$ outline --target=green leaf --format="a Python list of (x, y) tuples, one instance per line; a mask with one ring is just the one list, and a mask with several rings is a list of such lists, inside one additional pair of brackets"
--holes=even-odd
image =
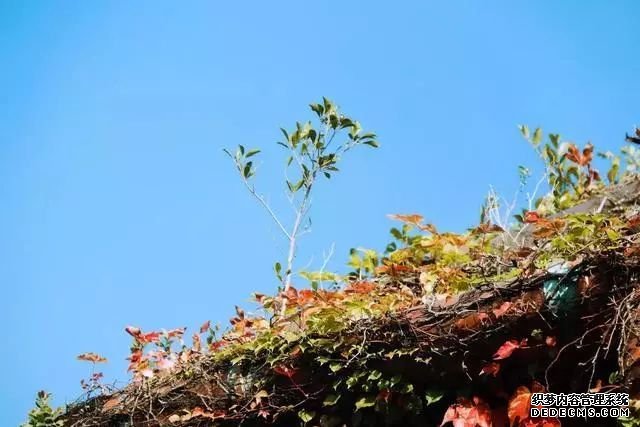
[(519, 125), (518, 127), (521, 133), (524, 138), (529, 139), (529, 137), (530, 135), (528, 126), (524, 125)]
[(399, 374), (394, 376), (391, 379), (391, 386), (394, 386), (398, 384), (402, 381), (402, 376)]
[(369, 374), (368, 380), (377, 380), (381, 378), (382, 377), (382, 373), (376, 369)]
[(357, 410), (360, 409), (374, 406), (376, 402), (376, 400), (375, 396), (370, 395), (361, 398), (356, 401), (355, 405)]
[(536, 146), (539, 145), (539, 144), (542, 140), (542, 132), (541, 128), (536, 128), (533, 134), (531, 141), (535, 147)]
[(616, 183), (618, 179), (619, 167), (619, 161), (613, 163), (607, 174), (607, 177), (610, 184), (612, 184)]
[(310, 104), (310, 106), (311, 110), (315, 112), (318, 116), (321, 116), (323, 114), (324, 110), (324, 109), (323, 105), (319, 104)]
[(614, 384), (620, 380), (621, 376), (618, 371), (613, 371), (609, 376), (608, 381), (610, 384)]
[(274, 266), (274, 270), (278, 279), (282, 281), (282, 274), (281, 276), (282, 267), (280, 263), (278, 262), (276, 262)]
[(343, 365), (339, 363), (331, 363), (330, 366), (329, 365), (331, 371), (335, 373), (336, 372), (337, 372), (343, 368)]
[(245, 149), (243, 145), (239, 145), (238, 148), (241, 155), (244, 155)]
[(616, 241), (620, 238), (620, 234), (616, 231), (610, 228), (607, 228), (605, 232), (606, 232), (608, 238), (612, 241)]
[(379, 147), (379, 143), (377, 141), (373, 140), (366, 140), (368, 141), (364, 141), (363, 143), (372, 147), (377, 148)]
[(323, 406), (332, 406), (336, 404), (340, 398), (340, 395), (334, 394), (328, 394), (325, 398), (323, 402)]
[(233, 365), (235, 365), (239, 363), (246, 358), (245, 357), (244, 355), (243, 355), (241, 355), (236, 357), (232, 359), (231, 359), (230, 363)]
[(252, 167), (252, 162), (250, 161), (246, 163), (243, 170), (243, 175), (246, 179), (250, 178), (253, 174), (251, 169)]
[(437, 390), (433, 389), (430, 389), (425, 392), (425, 397), (427, 405), (430, 405), (437, 402), (443, 398), (444, 394), (442, 391)]
[(284, 128), (280, 128), (281, 131), (285, 138), (287, 142), (290, 142), (291, 140), (288, 133), (287, 132)]
[(245, 157), (248, 158), (253, 156), (261, 152), (261, 150), (257, 149), (253, 149), (249, 151), (248, 151)]
[(303, 409), (298, 412), (298, 416), (302, 421), (306, 423), (311, 421), (316, 415), (315, 411), (307, 411)]

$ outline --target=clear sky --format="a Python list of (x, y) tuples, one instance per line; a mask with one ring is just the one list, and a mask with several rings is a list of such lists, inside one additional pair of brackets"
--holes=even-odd
[(327, 95), (379, 136), (382, 148), (351, 153), (342, 166), (345, 171), (320, 187), (314, 201), (314, 232), (304, 238), (300, 263), (318, 267), (322, 254), (335, 242), (334, 269), (342, 270), (349, 247), (360, 246), (382, 249), (388, 240), (388, 213), (419, 212), (443, 228), (461, 230), (477, 219), (479, 205), (490, 184), (507, 193), (517, 186), (517, 164), (538, 165), (515, 125), (540, 125), (583, 144), (590, 138), (599, 148), (618, 149), (625, 131), (640, 121), (640, 64), (637, 1), (422, 1), (218, 2), (118, 1), (102, 2), (2, 0), (0, 6), (0, 317), (4, 333), (1, 353), (0, 410), (3, 426), (22, 422), (38, 389), (54, 392), (58, 404), (80, 395), (79, 381), (90, 369), (73, 358), (81, 352), (95, 351), (111, 359), (105, 370), (108, 380), (124, 379), (129, 338), (122, 329), (129, 323), (146, 329), (187, 326), (192, 330), (207, 318), (225, 324), (235, 304), (247, 304), (250, 292), (275, 290), (272, 265), (286, 250), (276, 229), (244, 190), (220, 148), (237, 144), (263, 147), (262, 187), (279, 210), (286, 209), (278, 183), (283, 175), (278, 128), (308, 118), (307, 104)]

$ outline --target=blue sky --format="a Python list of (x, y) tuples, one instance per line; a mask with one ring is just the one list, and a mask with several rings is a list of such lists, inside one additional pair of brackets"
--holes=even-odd
[(5, 332), (1, 354), (0, 409), (4, 421), (13, 426), (23, 419), (38, 389), (53, 391), (59, 404), (80, 395), (79, 379), (88, 374), (89, 367), (73, 360), (80, 352), (96, 351), (111, 359), (105, 370), (108, 379), (124, 379), (129, 340), (123, 329), (129, 323), (146, 329), (187, 326), (192, 330), (206, 319), (225, 324), (235, 304), (247, 304), (250, 292), (275, 290), (272, 266), (287, 249), (274, 226), (244, 190), (221, 149), (239, 144), (265, 148), (258, 180), (278, 210), (286, 209), (281, 190), (282, 166), (278, 128), (309, 118), (307, 104), (327, 95), (379, 136), (382, 148), (357, 152), (345, 159), (342, 173), (319, 188), (314, 200), (314, 230), (303, 239), (299, 265), (318, 266), (323, 253), (335, 242), (334, 270), (342, 269), (350, 246), (381, 248), (388, 242), (389, 213), (419, 212), (443, 228), (461, 230), (477, 219), (479, 205), (490, 184), (509, 194), (517, 186), (517, 164), (537, 165), (535, 157), (519, 136), (516, 124), (541, 125), (580, 143), (592, 140), (599, 148), (615, 150), (621, 146), (623, 133), (639, 122), (640, 64), (637, 26), (640, 4), (633, 1), (425, 2), (284, 2), (57, 2), (0, 1), (0, 271), (0, 319)]

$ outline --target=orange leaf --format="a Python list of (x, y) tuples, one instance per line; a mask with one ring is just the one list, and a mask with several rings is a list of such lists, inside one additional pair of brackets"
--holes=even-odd
[(521, 346), (519, 342), (515, 340), (510, 340), (503, 343), (493, 356), (493, 360), (498, 360), (505, 359), (511, 356), (513, 352)]
[(635, 215), (628, 220), (627, 225), (630, 228), (635, 228), (640, 227), (640, 214), (636, 214), (638, 215)]
[(296, 289), (292, 286), (290, 286), (286, 291), (281, 293), (281, 296), (286, 299), (289, 305), (296, 305), (298, 300), (298, 293)]
[(534, 237), (539, 238), (545, 238), (550, 237), (559, 233), (562, 231), (565, 225), (565, 221), (559, 218), (557, 218), (552, 220), (542, 219), (537, 222), (537, 226), (533, 233)]
[(581, 166), (586, 166), (590, 164), (593, 159), (593, 145), (589, 143), (585, 147), (581, 154), (578, 148), (573, 144), (568, 145), (568, 150), (566, 154), (566, 158), (575, 163)]
[(418, 214), (388, 214), (390, 215), (386, 215), (391, 219), (396, 220), (412, 225), (416, 225), (416, 226), (421, 224), (424, 218), (420, 215)]
[(504, 302), (497, 308), (492, 310), (492, 311), (496, 318), (499, 318), (503, 316), (511, 308), (512, 304), (513, 303), (506, 301), (508, 302)]
[(496, 232), (503, 232), (504, 230), (503, 228), (495, 224), (487, 223), (483, 223), (478, 226), (471, 231), (475, 234), (486, 234)]
[(575, 163), (580, 164), (581, 164), (581, 155), (578, 149), (574, 144), (569, 144), (568, 149), (566, 154), (566, 158)]
[(193, 351), (198, 352), (202, 351), (201, 350), (201, 342), (200, 335), (195, 333), (194, 333), (192, 337), (193, 343)]
[(590, 163), (593, 159), (593, 152), (594, 146), (590, 143), (588, 143), (583, 150), (581, 161), (582, 159), (582, 164), (580, 165), (584, 166)]
[(519, 386), (508, 403), (508, 415), (511, 425), (518, 425), (517, 423), (530, 417), (530, 409), (531, 405), (530, 401), (531, 397), (531, 392), (526, 386)]
[(305, 289), (298, 292), (298, 301), (299, 305), (304, 305), (308, 303), (313, 302), (315, 299), (315, 295), (314, 291), (306, 289)]
[(367, 294), (374, 290), (376, 287), (375, 283), (361, 281), (363, 282), (357, 282), (350, 285), (345, 289), (345, 293)]
[(636, 245), (635, 246), (631, 246), (627, 247), (624, 251), (624, 255), (627, 257), (638, 256), (640, 256), (640, 246)]
[(468, 315), (459, 319), (455, 322), (455, 326), (460, 329), (474, 330), (481, 326), (484, 320), (488, 320), (488, 315), (485, 313), (472, 313)]
[(83, 353), (77, 356), (77, 360), (86, 361), (88, 361), (94, 363), (106, 363), (107, 359), (95, 353), (91, 352), (86, 352), (88, 353)]

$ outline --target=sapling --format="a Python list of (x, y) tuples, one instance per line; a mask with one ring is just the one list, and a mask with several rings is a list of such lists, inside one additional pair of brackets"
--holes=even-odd
[[(339, 171), (338, 166), (343, 155), (355, 147), (365, 145), (376, 148), (378, 144), (375, 133), (363, 132), (359, 122), (341, 113), (336, 105), (325, 97), (321, 103), (311, 104), (310, 108), (315, 115), (314, 121), (298, 122), (291, 132), (281, 128), (283, 140), (276, 143), (286, 150), (286, 167), (285, 190), (288, 199), (294, 209), (293, 223), (287, 225), (269, 204), (263, 195), (256, 190), (253, 181), (256, 171), (254, 157), (260, 153), (260, 149), (247, 149), (240, 144), (234, 154), (225, 149), (224, 151), (232, 160), (242, 180), (249, 192), (265, 210), (275, 223), (287, 242), (288, 248), (283, 272), (281, 262), (276, 262), (273, 267), (285, 293), (290, 289), (299, 238), (310, 229), (310, 220), (309, 213), (312, 203), (313, 192), (319, 180), (324, 178), (328, 179)], [(287, 308), (283, 302), (282, 313)], [(293, 168), (293, 173), (289, 173), (289, 168)], [(291, 174), (297, 178), (291, 179)]]

